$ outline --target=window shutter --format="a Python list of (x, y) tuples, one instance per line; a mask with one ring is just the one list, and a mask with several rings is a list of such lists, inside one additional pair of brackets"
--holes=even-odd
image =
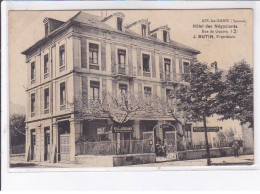
[(140, 76), (142, 75), (141, 72), (142, 74), (141, 69), (142, 69), (141, 66), (142, 65), (141, 60), (141, 52), (139, 47), (137, 50), (137, 75)]
[(112, 43), (111, 46), (111, 57), (112, 69), (112, 73), (116, 73), (116, 52), (115, 43)]
[(152, 92), (154, 96), (157, 96), (157, 85), (153, 84)]
[(139, 96), (143, 97), (141, 96), (143, 96), (143, 92), (142, 83), (138, 83), (138, 90)]
[(107, 80), (108, 79), (104, 78), (102, 80), (102, 93), (104, 96), (107, 92)]
[(81, 67), (83, 68), (87, 68), (87, 45), (86, 38), (81, 38)]
[(88, 99), (88, 82), (87, 77), (82, 77), (82, 97), (83, 101)]
[(101, 43), (101, 69), (102, 71), (106, 71), (106, 44), (103, 40)]
[(165, 88), (163, 87), (161, 87), (161, 96), (164, 100), (166, 96), (164, 95), (166, 95)]
[(131, 82), (129, 84), (129, 90), (131, 95), (135, 95), (134, 92), (134, 84), (135, 83)]
[(132, 47), (128, 46), (128, 63), (129, 71), (129, 75), (133, 75), (133, 62), (132, 51)]
[(172, 69), (173, 75), (173, 79), (176, 79), (176, 65), (174, 57), (172, 57)]
[(163, 59), (161, 53), (159, 56), (159, 64), (160, 76), (161, 81), (163, 78)]
[(39, 107), (40, 109), (40, 104), (38, 99), (39, 95), (38, 97), (38, 92), (40, 92), (38, 88), (35, 92), (35, 104), (34, 102), (35, 106), (35, 116), (37, 116), (38, 115), (38, 111), (39, 113), (40, 115), (40, 113), (39, 110), (40, 111)]
[(40, 110), (41, 110), (40, 114), (44, 114), (44, 89), (42, 89), (44, 88), (40, 89), (40, 108), (41, 106)]
[(156, 73), (155, 60), (155, 53), (154, 50), (151, 54), (151, 58), (152, 62), (151, 60), (152, 64), (152, 77), (156, 77)]
[(182, 66), (182, 59), (180, 57), (179, 62), (179, 71), (181, 75), (183, 73)]
[(112, 94), (115, 98), (117, 95), (117, 84), (113, 79), (112, 84)]

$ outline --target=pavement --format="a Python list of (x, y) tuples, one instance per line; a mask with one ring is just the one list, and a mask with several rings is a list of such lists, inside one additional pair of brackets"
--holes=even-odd
[[(87, 168), (86, 164), (59, 163), (39, 162), (25, 162), (25, 161), (24, 157), (18, 156), (10, 157), (10, 167), (13, 168)], [(124, 166), (127, 167), (150, 167), (181, 166), (207, 166), (207, 161), (206, 159), (186, 160), (180, 161), (176, 160), (172, 161), (166, 161), (161, 158), (157, 158), (157, 162), (155, 163), (143, 164)], [(242, 155), (237, 158), (236, 158), (232, 156), (229, 157), (211, 158), (212, 164), (212, 166), (216, 166), (245, 165), (252, 165), (254, 162), (254, 155)]]
[[(254, 163), (254, 155), (242, 155), (237, 158), (236, 158), (233, 156), (227, 157), (211, 158), (212, 167), (213, 166), (223, 166), (242, 165), (253, 165)], [(207, 159), (198, 159), (194, 160), (187, 160), (177, 161), (179, 160), (171, 161), (158, 162), (154, 163), (146, 164), (132, 165), (132, 167), (152, 167), (179, 166), (207, 166)]]

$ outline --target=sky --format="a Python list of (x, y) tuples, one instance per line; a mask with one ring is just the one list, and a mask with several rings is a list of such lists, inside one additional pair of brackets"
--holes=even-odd
[[(117, 10), (125, 14), (125, 23), (130, 24), (141, 19), (148, 19), (151, 23), (151, 30), (163, 25), (168, 25), (170, 29), (170, 35), (171, 39), (201, 51), (201, 54), (198, 55), (198, 60), (209, 64), (215, 61), (218, 61), (218, 67), (227, 71), (234, 63), (245, 59), (253, 67), (253, 17), (252, 10), (247, 9), (231, 10), (225, 10), (122, 10)], [(43, 21), (45, 17), (48, 17), (63, 21), (66, 21), (79, 12), (77, 11), (10, 11), (9, 16), (9, 98), (11, 103), (26, 107), (26, 95), (25, 91), (27, 82), (27, 69), (25, 61), (25, 56), (20, 53), (32, 45), (37, 41), (44, 37), (44, 28)], [(237, 29), (236, 38), (224, 39), (198, 39), (200, 38), (193, 39), (194, 35), (198, 37), (202, 30), (192, 26), (195, 24), (204, 24), (204, 30), (206, 25), (217, 24), (227, 24), (222, 22), (212, 23), (214, 22), (202, 22), (203, 19), (213, 20), (222, 19), (229, 19), (229, 21), (244, 21), (236, 23), (238, 27)], [(85, 12), (101, 16), (111, 15), (116, 10), (103, 11), (104, 12), (98, 11), (87, 11)], [(214, 35), (221, 35), (220, 33), (216, 33), (214, 28)], [(232, 35), (230, 29), (228, 29), (228, 35)]]

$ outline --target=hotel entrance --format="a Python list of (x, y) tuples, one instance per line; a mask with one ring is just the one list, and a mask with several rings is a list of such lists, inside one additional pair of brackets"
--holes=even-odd
[(63, 121), (58, 123), (58, 160), (62, 162), (65, 162), (70, 161), (70, 122), (68, 121)]

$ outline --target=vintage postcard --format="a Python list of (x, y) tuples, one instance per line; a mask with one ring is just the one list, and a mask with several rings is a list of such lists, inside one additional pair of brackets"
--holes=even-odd
[(253, 9), (158, 10), (118, 10), (31, 11), (9, 11), (9, 114), (9, 162), (10, 168), (51, 168), (134, 167), (213, 166), (254, 165), (253, 64)]

